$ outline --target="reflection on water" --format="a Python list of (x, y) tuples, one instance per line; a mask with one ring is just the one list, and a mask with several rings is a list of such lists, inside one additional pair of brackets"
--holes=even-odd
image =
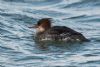
[[(50, 52), (56, 51), (54, 52), (65, 51), (75, 51), (76, 50), (77, 51), (83, 48), (84, 45), (85, 47), (85, 44), (83, 43), (74, 43), (60, 42), (36, 42), (36, 45), (34, 45), (38, 48), (36, 49), (47, 51), (52, 51)], [(81, 45), (80, 46), (80, 44), (81, 44)]]
[[(100, 8), (99, 10), (100, 4), (100, 0), (0, 0), (0, 67), (58, 67), (64, 67), (69, 66), (74, 67), (72, 66), (81, 67), (83, 66), (88, 67), (99, 67), (100, 65), (100, 41), (100, 17)], [(53, 18), (54, 25), (62, 25), (67, 26), (77, 31), (82, 33), (86, 37), (90, 40), (90, 42), (76, 43), (71, 43), (53, 42), (37, 42), (33, 39), (34, 33), (35, 35), (35, 30), (29, 29), (28, 27), (35, 23), (41, 18), (48, 18), (46, 17)]]

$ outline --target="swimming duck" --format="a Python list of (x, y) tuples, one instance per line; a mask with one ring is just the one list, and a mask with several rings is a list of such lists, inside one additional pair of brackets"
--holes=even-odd
[(50, 18), (42, 18), (44, 19), (40, 19), (37, 23), (38, 24), (36, 24), (30, 28), (35, 28), (37, 32), (36, 35), (36, 37), (35, 38), (40, 41), (59, 41), (72, 42), (79, 42), (88, 41), (88, 39), (86, 38), (80, 33), (68, 27), (64, 26), (54, 26), (53, 27), (52, 22)]

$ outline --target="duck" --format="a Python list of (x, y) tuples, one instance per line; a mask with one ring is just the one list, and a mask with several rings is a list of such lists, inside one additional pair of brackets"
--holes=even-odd
[(39, 41), (58, 41), (71, 42), (81, 42), (88, 41), (88, 39), (82, 34), (81, 33), (74, 30), (68, 27), (64, 26), (54, 26), (52, 23), (52, 22), (51, 18), (44, 18), (40, 19), (37, 23), (38, 24), (35, 24), (31, 27), (29, 28), (34, 28), (36, 31), (35, 39)]

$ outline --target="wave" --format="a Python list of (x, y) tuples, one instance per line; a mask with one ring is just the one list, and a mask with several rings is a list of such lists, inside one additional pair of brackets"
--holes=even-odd
[(35, 6), (41, 6), (46, 5), (50, 5), (54, 4), (59, 3), (64, 0), (4, 0), (2, 1), (9, 2), (22, 3), (29, 3)]
[(97, 8), (97, 4), (99, 7), (100, 3), (100, 0), (79, 0), (81, 1), (69, 4), (63, 8), (82, 8), (89, 7), (90, 8), (92, 6), (96, 6)]

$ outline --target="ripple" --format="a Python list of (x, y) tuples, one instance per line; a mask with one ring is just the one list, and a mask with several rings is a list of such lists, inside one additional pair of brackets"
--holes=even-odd
[(7, 2), (11, 2), (24, 3), (29, 3), (35, 6), (39, 6), (50, 5), (54, 4), (59, 3), (64, 0), (3, 0), (3, 1)]
[[(39, 59), (39, 60), (43, 60), (44, 58), (41, 57), (38, 57), (38, 56), (28, 56), (20, 59), (14, 60), (18, 62), (18, 61), (35, 60), (35, 59), (38, 60)], [(47, 59), (45, 58), (45, 59)]]
[(0, 45), (0, 50), (3, 52), (5, 52), (5, 50), (14, 50), (12, 49), (7, 47), (1, 46)]
[(92, 63), (100, 64), (100, 60), (96, 60), (98, 61), (88, 61), (85, 63), (80, 63), (83, 64), (94, 64)]
[(0, 29), (2, 32), (0, 34), (3, 35), (5, 34), (3, 33), (10, 34), (12, 33), (4, 29)]
[[(93, 0), (89, 1), (91, 0), (82, 0), (82, 1), (69, 4), (63, 8), (76, 8), (74, 7), (82, 8), (87, 7), (85, 8), (90, 7), (91, 9), (91, 6), (95, 6), (95, 5), (100, 4), (99, 2), (100, 2), (99, 0), (95, 0), (97, 1)], [(96, 6), (96, 7), (97, 7), (98, 6)]]
[[(59, 12), (50, 10), (44, 10), (46, 9), (42, 10), (35, 10), (37, 9), (33, 10), (31, 9), (29, 10), (23, 10), (26, 12), (32, 13), (36, 15), (43, 15), (41, 16), (45, 15), (49, 17), (58, 17), (65, 16), (66, 15), (66, 16), (68, 15), (63, 13)], [(56, 14), (56, 15), (55, 16), (55, 14)]]
[(66, 18), (63, 20), (68, 19), (80, 19), (87, 18), (87, 16), (85, 15), (78, 15), (80, 16), (75, 16), (67, 18)]

